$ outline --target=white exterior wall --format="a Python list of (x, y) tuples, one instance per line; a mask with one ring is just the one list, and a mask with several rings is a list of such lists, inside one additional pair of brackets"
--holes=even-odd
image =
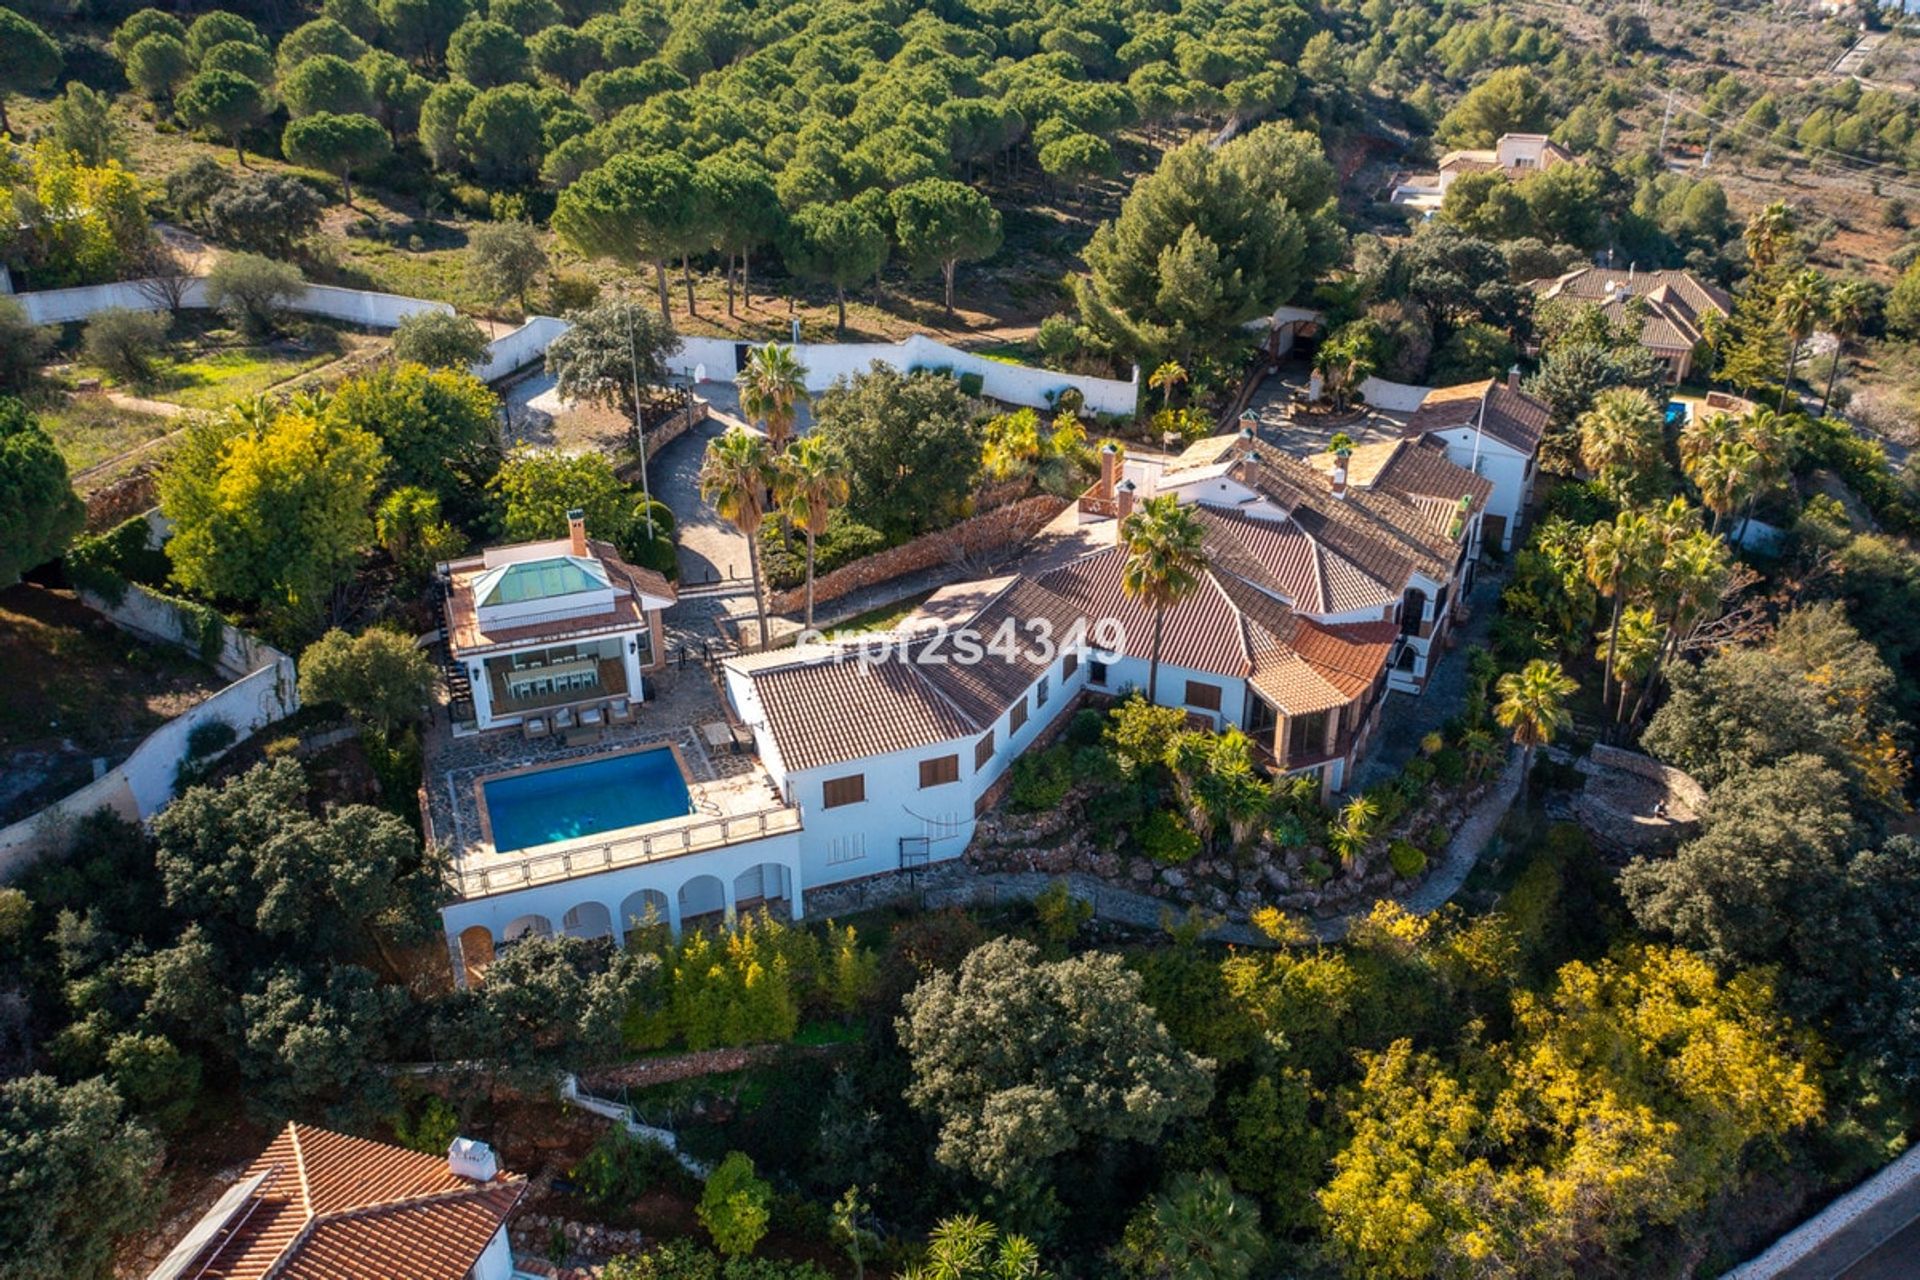
[(550, 715), (557, 707), (528, 712), (514, 711), (495, 714), (491, 701), (491, 684), (486, 673), (485, 663), (521, 653), (537, 652), (567, 644), (598, 644), (611, 639), (619, 639), (621, 660), (627, 677), (627, 690), (623, 693), (581, 690), (580, 703), (624, 697), (637, 706), (644, 701), (643, 670), (636, 650), (638, 640), (649, 633), (645, 626), (629, 630), (570, 639), (561, 637), (484, 653), (464, 655), (461, 660), (468, 670), (477, 728), (484, 730), (518, 724), (528, 715)]
[(546, 351), (553, 341), (570, 328), (567, 322), (556, 317), (535, 315), (529, 317), (521, 326), (489, 342), (487, 358), (472, 368), (473, 375), (489, 383), (500, 379), (522, 367), (543, 359)]
[(1410, 413), (1419, 408), (1432, 388), (1428, 387), (1397, 383), (1371, 376), (1361, 383), (1360, 396), (1368, 405), (1391, 412), (1401, 412)]
[(507, 1231), (504, 1224), (494, 1235), (469, 1274), (471, 1280), (511, 1280), (513, 1272), (513, 1259)]
[[(1445, 443), (1449, 460), (1466, 469), (1476, 471), (1494, 486), (1483, 513), (1506, 517), (1506, 529), (1500, 550), (1511, 550), (1515, 531), (1531, 494), (1532, 480), (1527, 474), (1529, 459), (1510, 446), (1469, 426), (1428, 433)], [(1476, 460), (1476, 434), (1478, 438), (1478, 456)]]
[[(1216, 731), (1245, 725), (1247, 711), (1247, 693), (1244, 679), (1182, 667), (1163, 661), (1158, 672), (1158, 705), (1178, 707), (1193, 714), (1212, 717)], [(1146, 657), (1118, 656), (1109, 663), (1106, 684), (1088, 687), (1116, 696), (1123, 689), (1136, 689), (1145, 695), (1148, 685), (1150, 662)], [(1221, 706), (1218, 713), (1182, 702), (1188, 679), (1213, 685), (1221, 689)]]
[[(664, 917), (677, 929), (681, 919), (683, 894), (688, 914), (727, 909), (741, 896), (757, 896), (761, 882), (754, 873), (766, 863), (785, 868), (792, 887), (792, 912), (797, 919), (802, 915), (806, 881), (800, 869), (799, 833), (791, 831), (706, 852), (674, 857), (447, 904), (441, 911), (445, 931), (451, 940), (468, 928), (485, 927), (497, 942), (521, 934), (530, 917), (543, 922), (537, 932), (564, 933), (567, 914), (579, 907), (594, 920), (614, 923), (616, 941), (624, 936), (627, 915), (641, 915), (640, 900), (649, 889), (664, 898)], [(583, 927), (573, 931), (579, 936), (605, 936), (604, 928)], [(745, 876), (747, 893), (736, 892), (737, 883)]]
[[(984, 394), (1000, 401), (1034, 407), (1046, 407), (1048, 394), (1073, 386), (1082, 392), (1088, 410), (1131, 416), (1138, 401), (1137, 369), (1133, 380), (1124, 381), (1071, 374), (992, 360), (918, 334), (898, 343), (799, 343), (792, 349), (807, 372), (806, 385), (809, 392), (823, 391), (838, 379), (866, 371), (875, 361), (899, 370), (950, 367), (957, 374), (976, 373), (982, 376)], [(667, 366), (677, 374), (725, 383), (734, 382), (737, 343), (729, 338), (687, 337)]]

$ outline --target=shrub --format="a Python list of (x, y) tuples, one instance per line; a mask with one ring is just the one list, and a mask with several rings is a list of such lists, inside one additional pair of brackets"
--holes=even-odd
[[(879, 531), (854, 519), (843, 510), (836, 510), (830, 518), (825, 533), (816, 539), (816, 575), (821, 575), (887, 548), (887, 539)], [(762, 527), (762, 570), (773, 589), (786, 589), (800, 585), (805, 581), (806, 553), (804, 534), (797, 532), (789, 535), (777, 520), (770, 520)], [(743, 572), (746, 566), (737, 566)]]
[(361, 722), (385, 736), (425, 713), (434, 678), (431, 661), (407, 636), (376, 626), (355, 637), (335, 628), (305, 649), (298, 664), (301, 701), (339, 704)]
[(1066, 751), (1061, 747), (1054, 747), (1045, 751), (1028, 753), (1014, 760), (1008, 806), (1015, 812), (1040, 812), (1057, 807), (1064, 799), (1071, 785), (1070, 766)]
[(447, 368), (465, 372), (486, 359), (488, 347), (487, 336), (473, 320), (456, 314), (428, 310), (411, 313), (403, 318), (393, 334), (391, 351), (394, 358), (403, 363), (416, 363), (432, 368)]
[(1049, 943), (1060, 948), (1066, 947), (1093, 916), (1092, 903), (1074, 896), (1067, 881), (1061, 879), (1054, 881), (1034, 899), (1035, 918), (1043, 938)]
[(984, 386), (984, 375), (976, 372), (967, 372), (959, 375), (958, 381), (961, 390), (966, 396), (977, 397), (982, 394)]
[(1402, 776), (1405, 781), (1416, 787), (1423, 786), (1432, 780), (1435, 767), (1432, 761), (1425, 758), (1417, 757), (1408, 761), (1404, 767)]
[(206, 297), (209, 304), (238, 329), (252, 336), (263, 336), (275, 330), (290, 303), (299, 297), (305, 286), (298, 268), (255, 254), (242, 252), (224, 255), (206, 276)]
[(87, 359), (120, 381), (128, 383), (144, 383), (152, 377), (154, 358), (164, 346), (171, 321), (165, 312), (144, 312), (115, 307), (96, 313), (85, 325), (83, 345)]
[(1332, 871), (1328, 864), (1318, 858), (1308, 861), (1304, 869), (1305, 874), (1310, 882), (1316, 885), (1325, 883), (1332, 875)]
[(1084, 708), (1073, 715), (1064, 735), (1065, 741), (1076, 748), (1100, 744), (1107, 718), (1101, 711), (1091, 708)]
[(101, 533), (76, 539), (65, 554), (64, 565), (68, 579), (74, 586), (94, 592), (116, 604), (123, 598), (128, 581), (157, 586), (166, 582), (170, 566), (164, 551), (151, 545), (151, 529), (144, 515), (139, 514)]
[(1408, 840), (1396, 839), (1389, 845), (1389, 860), (1396, 875), (1406, 878), (1411, 878), (1424, 872), (1427, 866), (1427, 855), (1419, 846)]
[(658, 1144), (635, 1139), (619, 1127), (608, 1130), (582, 1160), (569, 1171), (569, 1175), (591, 1202), (608, 1210), (622, 1208), (663, 1181), (672, 1184), (681, 1181), (684, 1173), (671, 1154)]
[(1465, 780), (1466, 768), (1465, 758), (1459, 750), (1449, 747), (1435, 754), (1431, 759), (1434, 780), (1443, 786), (1451, 787), (1460, 785)]
[(732, 1257), (750, 1254), (766, 1233), (769, 1224), (772, 1193), (770, 1185), (757, 1177), (753, 1160), (743, 1152), (729, 1153), (708, 1178), (696, 1212), (722, 1254)]
[(1192, 860), (1200, 850), (1200, 840), (1180, 816), (1169, 810), (1162, 809), (1151, 814), (1139, 830), (1139, 837), (1142, 851), (1156, 863), (1165, 866), (1177, 866)]
[(186, 746), (188, 757), (194, 760), (201, 760), (224, 750), (237, 740), (237, 734), (232, 725), (223, 720), (213, 719), (196, 724), (189, 732)]

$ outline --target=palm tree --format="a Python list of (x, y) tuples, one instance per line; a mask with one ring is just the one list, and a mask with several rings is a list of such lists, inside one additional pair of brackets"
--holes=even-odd
[(778, 502), (789, 523), (804, 530), (806, 538), (806, 590), (804, 626), (811, 631), (814, 619), (814, 583), (817, 538), (825, 534), (832, 511), (847, 501), (849, 490), (849, 472), (842, 458), (818, 436), (807, 436), (794, 441), (780, 458), (775, 487)]
[(772, 450), (777, 453), (784, 449), (796, 423), (798, 405), (810, 399), (804, 385), (808, 370), (796, 359), (792, 348), (770, 343), (752, 351), (737, 379), (741, 408), (753, 419), (764, 424)]
[(1690, 469), (1698, 459), (1709, 453), (1722, 442), (1740, 438), (1741, 426), (1740, 421), (1724, 411), (1705, 415), (1695, 414), (1680, 432), (1676, 442), (1677, 451), (1683, 469)]
[(1148, 690), (1148, 701), (1157, 703), (1157, 676), (1161, 658), (1165, 611), (1183, 602), (1198, 588), (1207, 564), (1201, 524), (1189, 509), (1181, 507), (1174, 495), (1147, 498), (1122, 524), (1120, 535), (1127, 554), (1122, 570), (1122, 591), (1153, 611), (1153, 631)]
[(746, 537), (756, 604), (759, 643), (762, 648), (768, 643), (766, 602), (759, 564), (759, 534), (766, 512), (766, 495), (774, 477), (773, 461), (765, 438), (736, 427), (708, 443), (698, 478), (701, 496)]
[(1549, 743), (1572, 724), (1572, 716), (1564, 700), (1578, 690), (1578, 685), (1556, 663), (1536, 658), (1519, 671), (1503, 674), (1494, 686), (1499, 699), (1494, 712), (1496, 722), (1511, 733), (1513, 740), (1522, 750), (1522, 802), (1526, 797), (1526, 785), (1537, 749)]
[(1660, 459), (1663, 420), (1659, 408), (1646, 393), (1636, 388), (1618, 387), (1602, 392), (1577, 422), (1581, 464), (1594, 474), (1617, 500), (1624, 500), (1636, 482)]
[(1188, 380), (1188, 373), (1184, 366), (1173, 360), (1167, 360), (1156, 367), (1148, 377), (1148, 388), (1161, 392), (1164, 409), (1171, 409), (1171, 401), (1175, 389)]
[(1612, 601), (1611, 617), (1608, 629), (1603, 680), (1603, 706), (1610, 694), (1621, 619), (1627, 596), (1641, 584), (1658, 548), (1658, 530), (1649, 516), (1630, 510), (1620, 512), (1612, 523), (1595, 523), (1583, 547), (1587, 578), (1598, 592)]
[(1652, 692), (1686, 637), (1719, 601), (1730, 558), (1726, 542), (1717, 535), (1696, 529), (1670, 543), (1662, 560), (1658, 580), (1664, 605), (1664, 641), (1652, 672), (1642, 686), (1627, 724), (1637, 723)]
[[(1621, 692), (1615, 719), (1624, 722), (1628, 708), (1627, 691), (1637, 683), (1650, 677), (1664, 649), (1665, 629), (1654, 608), (1649, 606), (1630, 606), (1623, 612), (1617, 640), (1616, 664), (1621, 684)], [(1595, 654), (1596, 659), (1601, 657), (1605, 648), (1603, 639)]]
[(1155, 1199), (1153, 1216), (1159, 1239), (1159, 1264), (1164, 1274), (1188, 1280), (1246, 1280), (1266, 1253), (1266, 1238), (1261, 1229), (1258, 1205), (1236, 1193), (1228, 1179), (1217, 1171), (1178, 1175), (1167, 1193)]
[(1848, 278), (1834, 285), (1827, 295), (1825, 321), (1836, 340), (1832, 361), (1821, 404), (1820, 415), (1824, 417), (1829, 408), (1839, 369), (1842, 363), (1848, 343), (1859, 336), (1871, 314), (1873, 305), (1873, 292), (1863, 280)]
[(1374, 825), (1380, 815), (1379, 801), (1363, 794), (1354, 797), (1342, 808), (1336, 821), (1329, 826), (1327, 842), (1343, 863), (1353, 864), (1374, 836)]
[(1787, 356), (1783, 386), (1777, 410), (1784, 412), (1794, 377), (1800, 351), (1827, 309), (1825, 279), (1818, 271), (1807, 269), (1797, 273), (1782, 286), (1776, 301), (1776, 316), (1784, 329), (1787, 340)]
[(1785, 202), (1775, 202), (1765, 207), (1751, 218), (1743, 232), (1743, 240), (1755, 272), (1763, 272), (1774, 264), (1791, 238), (1794, 224), (1793, 214)]
[(1703, 503), (1713, 514), (1710, 531), (1718, 533), (1724, 519), (1757, 490), (1761, 464), (1760, 454), (1744, 440), (1721, 441), (1711, 452), (1699, 457), (1687, 473), (1700, 491)]

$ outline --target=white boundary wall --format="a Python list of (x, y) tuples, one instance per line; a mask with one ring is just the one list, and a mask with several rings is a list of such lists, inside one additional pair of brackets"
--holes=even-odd
[[(298, 709), (295, 665), (287, 655), (232, 627), (224, 626), (222, 651), (217, 665), (225, 675), (242, 668), (246, 672), (208, 699), (156, 729), (116, 768), (30, 817), (0, 829), (0, 883), (10, 879), (35, 858), (59, 846), (73, 823), (104, 806), (129, 820), (144, 821), (173, 800), (175, 779), (195, 727), (218, 720), (227, 723), (241, 740)], [(189, 620), (167, 601), (130, 584), (119, 606), (89, 594), (85, 602), (131, 633), (198, 652), (198, 637), (188, 635)]]
[[(1048, 407), (1048, 395), (1072, 386), (1080, 390), (1090, 411), (1131, 416), (1137, 405), (1139, 371), (1128, 381), (1065, 373), (988, 359), (918, 333), (898, 343), (800, 343), (794, 352), (808, 370), (807, 389), (821, 392), (839, 378), (863, 372), (876, 362), (898, 369), (951, 367), (956, 374), (977, 373), (982, 377), (984, 394), (996, 400), (1039, 408)], [(166, 310), (168, 296), (153, 280), (14, 294), (32, 324), (74, 323), (109, 308), (149, 311)], [(291, 309), (373, 328), (394, 328), (408, 315), (423, 312), (456, 313), (450, 304), (363, 290), (309, 284)], [(569, 328), (566, 320), (534, 315), (519, 327), (490, 342), (488, 358), (473, 367), (472, 374), (490, 383), (541, 359), (552, 342)], [(703, 370), (706, 381), (734, 382), (737, 344), (733, 339), (688, 336), (668, 365), (673, 372), (689, 376)], [(206, 307), (204, 280), (194, 278), (179, 291), (182, 307)]]
[[(806, 367), (808, 392), (823, 391), (838, 379), (863, 372), (876, 362), (904, 371), (913, 368), (951, 368), (955, 374), (976, 373), (982, 376), (984, 395), (1004, 402), (1046, 408), (1049, 395), (1071, 386), (1080, 390), (1090, 411), (1131, 416), (1138, 400), (1138, 372), (1128, 381), (1065, 373), (993, 360), (918, 333), (898, 343), (799, 343), (793, 348), (797, 359)], [(688, 336), (668, 363), (670, 370), (689, 377), (701, 372), (708, 381), (731, 383), (735, 380), (736, 340)]]
[(1360, 395), (1368, 405), (1391, 412), (1411, 412), (1418, 409), (1432, 388), (1407, 384), (1401, 384), (1370, 376), (1361, 384)]

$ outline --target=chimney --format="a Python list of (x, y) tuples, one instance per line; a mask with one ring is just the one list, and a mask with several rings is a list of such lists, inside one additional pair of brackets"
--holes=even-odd
[(1507, 379), (1507, 388), (1515, 392), (1520, 392), (1522, 383), (1522, 372), (1519, 365), (1515, 363), (1509, 368)]
[(476, 1139), (456, 1137), (449, 1147), (447, 1157), (449, 1172), (455, 1176), (481, 1183), (489, 1182), (499, 1173), (495, 1154), (488, 1143)]
[(1250, 488), (1256, 487), (1261, 456), (1257, 448), (1249, 448), (1241, 456), (1235, 468), (1236, 478), (1244, 485)]
[(585, 521), (583, 509), (575, 508), (567, 511), (567, 516), (571, 546), (570, 551), (573, 556), (584, 558), (588, 556)]
[(1110, 440), (1100, 449), (1100, 474), (1098, 495), (1103, 498), (1113, 498), (1121, 469), (1121, 453), (1117, 443)]
[(1345, 500), (1347, 487), (1348, 465), (1352, 450), (1343, 448), (1336, 452), (1334, 466), (1331, 476), (1330, 491), (1334, 499)]
[(1132, 514), (1135, 505), (1136, 485), (1132, 480), (1125, 480), (1118, 485), (1115, 492), (1116, 502), (1116, 542), (1124, 541), (1122, 530), (1125, 520)]

